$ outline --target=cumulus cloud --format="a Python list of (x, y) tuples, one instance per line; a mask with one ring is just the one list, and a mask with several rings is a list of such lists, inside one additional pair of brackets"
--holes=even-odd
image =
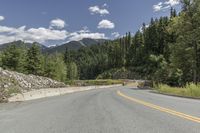
[(56, 40), (65, 40), (67, 37), (68, 32), (64, 30), (57, 30), (49, 29), (42, 27), (38, 28), (34, 28), (26, 29), (26, 26), (22, 26), (18, 28), (4, 26), (0, 26), (0, 44), (6, 43), (18, 40), (21, 40), (27, 42), (36, 42), (43, 43), (47, 41)]
[(156, 12), (161, 10), (163, 7), (163, 3), (161, 2), (157, 3), (159, 4), (153, 5), (154, 12), (155, 10)]
[(64, 20), (60, 19), (55, 19), (51, 21), (50, 24), (50, 28), (53, 29), (53, 28), (62, 29), (64, 28), (66, 24)]
[(108, 6), (104, 4), (103, 7), (103, 8), (98, 7), (100, 6), (93, 6), (89, 7), (89, 10), (92, 15), (95, 14), (100, 14), (101, 16), (105, 15), (110, 14), (108, 10), (104, 8), (106, 7), (104, 6)]
[(77, 41), (81, 40), (85, 38), (98, 39), (107, 39), (104, 33), (79, 33), (75, 32), (70, 34), (71, 36), (69, 39), (69, 41)]
[(111, 29), (115, 28), (115, 24), (112, 22), (108, 20), (107, 20), (103, 19), (105, 20), (100, 21), (97, 28), (102, 29)]
[[(80, 40), (84, 38), (101, 39), (107, 39), (107, 38), (104, 33), (92, 32), (91, 32), (87, 26), (83, 27), (81, 30), (74, 32), (69, 33), (69, 32), (63, 29), (56, 29), (51, 27), (51, 22), (49, 28), (42, 27), (36, 28), (27, 28), (26, 26), (16, 27), (1, 26), (0, 24), (0, 44), (8, 43), (11, 42), (19, 40), (32, 43), (33, 42), (46, 43), (50, 41), (67, 41), (65, 40), (72, 41), (76, 41)], [(58, 28), (57, 26), (56, 28)]]
[(0, 16), (0, 21), (3, 21), (5, 19), (4, 16)]
[(155, 12), (159, 11), (164, 10), (177, 5), (180, 4), (180, 0), (167, 0), (164, 2), (159, 2), (158, 4), (154, 5), (153, 4), (153, 9)]
[(0, 35), (0, 44), (11, 42), (16, 41), (16, 38), (13, 36)]
[(168, 0), (164, 3), (167, 5), (174, 6), (179, 4), (180, 2), (180, 0)]
[[(47, 41), (57, 41), (64, 40), (68, 37), (69, 33), (65, 30), (60, 30), (65, 27), (65, 23), (63, 20), (59, 19), (55, 19), (50, 22), (50, 24), (49, 28), (40, 27), (38, 28), (26, 28), (26, 26), (22, 26), (18, 28), (13, 27), (3, 26), (0, 25), (0, 44), (6, 43), (18, 40), (21, 40), (27, 42), (35, 42), (44, 43)], [(2, 20), (5, 18), (2, 16), (0, 16), (0, 20)]]
[(67, 31), (63, 30), (55, 30), (47, 29), (42, 27), (40, 28), (32, 28), (27, 30), (25, 35), (28, 39), (33, 40), (37, 40), (39, 42), (45, 42), (47, 40), (62, 40), (66, 39), (67, 35)]
[(98, 39), (107, 39), (107, 38), (104, 33), (97, 33), (99, 32), (94, 33), (90, 32), (91, 31), (87, 28), (89, 27), (84, 27), (82, 30), (70, 33), (69, 37), (68, 38), (69, 41), (77, 41), (81, 40), (85, 38)]
[(119, 36), (121, 35), (117, 32), (113, 32), (111, 35), (115, 38), (121, 37)]

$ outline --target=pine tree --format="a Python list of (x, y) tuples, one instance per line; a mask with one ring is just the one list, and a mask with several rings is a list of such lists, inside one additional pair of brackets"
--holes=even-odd
[(41, 52), (39, 46), (35, 45), (31, 45), (33, 46), (28, 50), (27, 54), (26, 69), (28, 73), (28, 74), (41, 75), (42, 75), (42, 57)]
[(68, 69), (67, 75), (67, 79), (70, 80), (77, 80), (78, 78), (78, 69), (76, 63), (72, 62), (70, 64), (69, 62), (67, 69), (68, 67), (67, 71)]
[(24, 57), (25, 53), (24, 49), (20, 48), (16, 48), (18, 47), (16, 45), (12, 45), (10, 46), (5, 50), (3, 51), (2, 56), (2, 67), (6, 69), (9, 69), (14, 71), (23, 72), (24, 70)]
[(175, 10), (172, 6), (170, 12), (170, 17), (171, 19), (177, 16), (176, 8)]
[(195, 0), (192, 2), (189, 0), (184, 0), (183, 3), (184, 10), (181, 14), (177, 19), (174, 19), (172, 23), (174, 23), (173, 29), (176, 30), (177, 38), (176, 42), (173, 46), (171, 50), (172, 51), (172, 55), (171, 57), (172, 63), (176, 68), (180, 68), (183, 73), (183, 74), (182, 78), (184, 83), (188, 82), (192, 82), (197, 83), (199, 80), (200, 73), (199, 70), (199, 49), (200, 45), (199, 43), (200, 39), (199, 35), (200, 31), (199, 29), (200, 23), (199, 24), (200, 14), (200, 10), (199, 12), (200, 5), (199, 0)]
[(128, 49), (129, 49), (132, 43), (131, 31), (130, 33), (129, 31), (127, 39), (128, 40), (127, 45), (128, 45)]
[(66, 46), (66, 49), (64, 55), (64, 62), (67, 64), (71, 62), (72, 61), (71, 54), (71, 50), (70, 52)]

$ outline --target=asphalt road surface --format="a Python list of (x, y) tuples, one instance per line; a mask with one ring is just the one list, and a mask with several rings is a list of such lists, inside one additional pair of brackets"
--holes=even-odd
[(126, 87), (115, 87), (117, 88), (103, 89), (81, 92), (60, 96), (41, 99), (19, 103), (0, 104), (0, 133), (200, 133), (200, 100), (195, 100), (161, 95), (153, 93), (149, 90), (143, 90)]

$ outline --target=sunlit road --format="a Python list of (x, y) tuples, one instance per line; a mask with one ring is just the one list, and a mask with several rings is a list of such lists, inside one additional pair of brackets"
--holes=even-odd
[(118, 87), (116, 88), (104, 89), (81, 92), (60, 96), (19, 103), (0, 104), (0, 133), (200, 133), (200, 100), (195, 100), (161, 95), (153, 93), (149, 90), (142, 90), (126, 87)]

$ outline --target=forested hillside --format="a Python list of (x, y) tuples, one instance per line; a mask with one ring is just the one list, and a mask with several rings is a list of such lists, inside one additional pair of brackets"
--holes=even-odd
[(66, 48), (65, 53), (47, 54), (42, 54), (40, 48), (36, 45), (34, 45), (30, 48), (17, 47), (13, 45), (1, 52), (0, 66), (4, 68), (24, 73), (33, 74), (49, 77), (61, 81), (65, 81), (77, 79), (91, 79), (102, 78), (106, 79), (111, 78), (149, 79), (159, 83), (163, 83), (174, 86), (181, 86), (191, 82), (195, 83), (200, 82), (200, 0), (184, 0), (182, 4), (182, 10), (179, 14), (173, 9), (171, 9), (170, 17), (163, 17), (156, 19), (151, 19), (149, 24), (143, 24), (141, 29), (137, 31), (135, 35), (131, 37), (131, 33), (127, 33), (124, 37), (111, 41), (107, 41), (102, 45), (96, 45), (89, 47), (81, 48), (76, 51), (71, 51)]
[(107, 40), (101, 39), (95, 39), (85, 38), (79, 41), (72, 41), (62, 45), (54, 47), (51, 47), (45, 50), (44, 52), (47, 53), (53, 54), (57, 52), (60, 53), (64, 53), (66, 48), (68, 48), (70, 50), (77, 50), (83, 47), (88, 47), (92, 45), (98, 45), (102, 44)]

